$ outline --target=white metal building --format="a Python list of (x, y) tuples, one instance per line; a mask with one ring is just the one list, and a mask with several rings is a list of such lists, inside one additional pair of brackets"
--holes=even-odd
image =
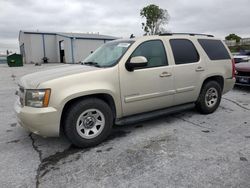
[(232, 46), (241, 45), (250, 45), (250, 38), (241, 38), (239, 42), (237, 44), (236, 40), (225, 40), (226, 45), (230, 47)]
[(106, 42), (113, 40), (118, 38), (110, 36), (95, 34), (69, 33), (59, 33), (47, 32), (19, 31), (19, 40), (20, 52), (23, 56), (24, 63), (38, 63), (43, 62), (43, 58), (47, 58), (49, 63), (50, 62), (75, 63), (79, 62), (83, 60), (93, 51)]

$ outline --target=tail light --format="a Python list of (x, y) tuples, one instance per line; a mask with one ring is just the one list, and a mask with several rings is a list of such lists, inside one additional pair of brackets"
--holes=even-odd
[(232, 78), (235, 78), (236, 71), (235, 66), (235, 61), (236, 60), (232, 59)]

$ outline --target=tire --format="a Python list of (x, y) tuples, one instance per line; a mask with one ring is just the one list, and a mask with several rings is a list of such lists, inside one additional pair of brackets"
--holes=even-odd
[(222, 94), (222, 89), (219, 83), (215, 81), (208, 81), (203, 85), (198, 99), (196, 103), (196, 108), (200, 113), (205, 114), (209, 114), (214, 112), (218, 107), (220, 103)]
[(110, 133), (112, 129), (113, 121), (113, 114), (111, 109), (108, 104), (101, 100), (96, 98), (90, 98), (80, 101), (74, 103), (70, 107), (66, 113), (67, 117), (66, 115), (63, 125), (64, 125), (64, 132), (69, 141), (74, 145), (82, 148), (95, 146), (99, 144), (104, 140), (105, 140)]

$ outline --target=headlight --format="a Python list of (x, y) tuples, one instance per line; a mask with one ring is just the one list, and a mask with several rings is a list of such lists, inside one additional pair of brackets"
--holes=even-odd
[(36, 90), (31, 89), (27, 89), (26, 91), (25, 104), (27, 106), (40, 108), (43, 107), (48, 107), (49, 101), (51, 90), (49, 89), (40, 89)]

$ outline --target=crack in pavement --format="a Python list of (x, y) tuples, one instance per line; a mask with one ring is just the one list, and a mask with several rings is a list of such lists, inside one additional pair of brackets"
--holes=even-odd
[[(73, 154), (77, 154), (77, 155), (70, 159), (66, 161), (66, 160), (61, 163), (62, 164), (70, 163), (74, 161), (76, 161), (80, 159), (82, 153), (86, 152), (91, 150), (91, 148), (85, 148), (85, 149), (74, 147), (76, 146), (71, 145), (63, 150), (64, 151), (59, 151), (54, 154), (49, 156), (45, 158), (42, 158), (43, 153), (42, 152), (35, 143), (35, 139), (32, 135), (34, 134), (30, 133), (29, 136), (32, 142), (32, 146), (35, 151), (39, 154), (39, 159), (40, 163), (36, 171), (36, 188), (39, 188), (41, 181), (42, 178), (48, 173), (52, 170), (56, 170), (60, 168), (56, 165), (62, 160)], [(103, 143), (103, 144), (108, 142), (108, 141), (118, 137), (122, 137), (126, 136), (126, 135), (131, 132), (127, 132), (120, 130), (115, 130)], [(112, 149), (108, 148), (108, 150)]]
[(202, 126), (198, 124), (193, 122), (177, 116), (173, 116), (176, 118), (181, 120), (185, 122), (189, 122), (187, 123), (191, 124), (195, 126), (199, 126), (198, 127), (212, 130), (213, 129), (203, 126)]
[[(32, 137), (32, 133), (30, 133), (29, 136), (32, 142), (32, 146), (34, 150), (38, 153), (39, 157), (40, 164), (39, 164), (37, 169), (36, 172), (36, 188), (39, 188), (40, 184), (41, 178), (51, 170), (57, 169), (59, 169), (54, 167), (59, 161), (63, 159), (68, 157), (68, 156), (82, 151), (83, 153), (91, 149), (88, 148), (84, 150), (77, 148), (72, 145), (71, 145), (67, 148), (64, 150), (60, 152), (56, 152), (56, 153), (45, 158), (42, 158), (42, 150), (38, 149), (38, 147), (35, 143), (35, 139)], [(73, 159), (67, 162), (71, 162), (74, 160), (78, 160), (80, 157), (80, 155), (77, 155), (76, 158)]]
[(250, 110), (250, 109), (233, 100), (226, 98), (222, 97), (222, 99), (226, 100), (235, 104), (243, 109), (248, 110)]
[(38, 153), (39, 157), (40, 164), (39, 165), (36, 171), (36, 188), (38, 188), (40, 183), (40, 172), (41, 174), (40, 168), (42, 167), (40, 167), (42, 163), (42, 151), (37, 148), (39, 147), (35, 145), (35, 140), (32, 136), (32, 133), (30, 133), (29, 136), (32, 142), (32, 146), (34, 150)]
[[(76, 146), (70, 145), (69, 147), (64, 150), (60, 152), (56, 152), (56, 153), (45, 158), (41, 160), (41, 164), (39, 165), (40, 169), (39, 168), (40, 172), (44, 172), (40, 175), (40, 179), (41, 178), (51, 170), (57, 169), (59, 168), (55, 168), (55, 165), (59, 163), (61, 160), (66, 158), (71, 155), (78, 153), (82, 153), (90, 150), (90, 148), (83, 149), (75, 147)], [(76, 155), (76, 157), (68, 161), (65, 161), (61, 164), (69, 163), (73, 161), (76, 161), (80, 159), (80, 154), (78, 155)]]

